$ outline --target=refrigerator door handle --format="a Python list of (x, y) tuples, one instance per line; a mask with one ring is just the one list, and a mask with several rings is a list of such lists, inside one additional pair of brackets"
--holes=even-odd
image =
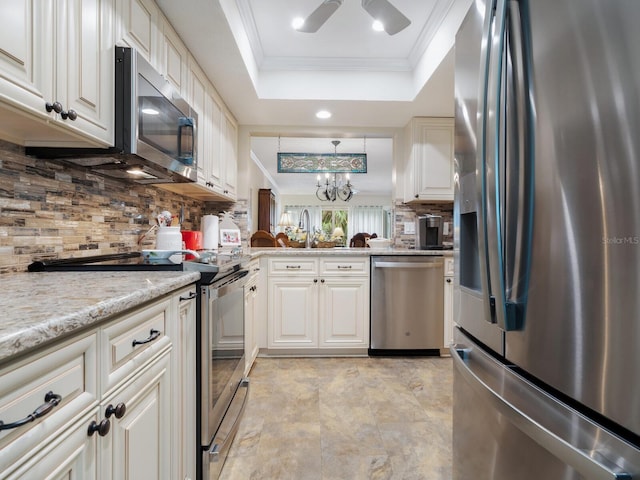
[(487, 138), (489, 126), (488, 112), (490, 77), (493, 50), (492, 45), (496, 3), (501, 0), (488, 0), (486, 5), (481, 46), (481, 57), (480, 61), (481, 71), (479, 92), (478, 117), (477, 129), (479, 133), (476, 161), (476, 173), (478, 180), (477, 199), (477, 224), (481, 289), (483, 298), (484, 312), (484, 317), (488, 322), (495, 323), (495, 299), (492, 295), (489, 255), (488, 224), (488, 212), (487, 171), (488, 167), (487, 160)]
[(523, 32), (523, 19), (519, 1), (509, 0), (507, 6), (507, 20), (505, 26), (505, 57), (503, 100), (505, 107), (506, 117), (500, 130), (506, 137), (504, 144), (504, 162), (501, 163), (508, 174), (504, 174), (504, 193), (499, 198), (504, 200), (504, 205), (500, 205), (504, 222), (504, 247), (502, 269), (501, 273), (504, 279), (504, 316), (503, 329), (508, 330), (520, 329), (523, 325), (528, 291), (533, 224), (534, 142), (534, 124), (530, 96), (532, 95), (529, 76), (531, 70), (527, 44)]
[(493, 19), (489, 25), (490, 41), (487, 52), (488, 58), (482, 120), (481, 180), (482, 188), (482, 226), (481, 275), (486, 270), (486, 283), (482, 284), (485, 297), (485, 311), (488, 307), (490, 316), (505, 332), (522, 328), (527, 294), (532, 224), (532, 141), (527, 127), (532, 124), (527, 99), (528, 86), (526, 53), (523, 40), (520, 9), (517, 1), (497, 0)]
[[(631, 480), (632, 476), (598, 451), (576, 448), (549, 428), (533, 420), (526, 412), (509, 402), (502, 394), (495, 390), (481, 378), (482, 372), (491, 377), (497, 377), (501, 375), (500, 371), (508, 370), (505, 367), (481, 352), (478, 347), (470, 348), (460, 344), (452, 344), (450, 349), (455, 371), (461, 374), (463, 379), (474, 388), (479, 397), (497, 411), (512, 424), (558, 459), (569, 465), (587, 478)], [(535, 388), (522, 380), (521, 391)], [(477, 359), (478, 355), (488, 357)], [(512, 379), (508, 379), (503, 383), (507, 383)]]
[(487, 96), (485, 111), (487, 129), (485, 137), (485, 175), (484, 179), (486, 192), (486, 241), (490, 291), (493, 298), (493, 314), (498, 326), (504, 330), (509, 330), (515, 327), (507, 323), (505, 294), (504, 257), (505, 248), (504, 243), (503, 190), (504, 174), (504, 111), (504, 102), (505, 60), (506, 0), (497, 0), (491, 32), (491, 49), (489, 54)]

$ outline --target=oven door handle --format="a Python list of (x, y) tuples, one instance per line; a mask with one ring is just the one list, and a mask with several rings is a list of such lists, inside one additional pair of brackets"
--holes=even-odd
[(209, 453), (209, 462), (218, 462), (221, 458), (220, 453), (230, 447), (230, 443), (233, 439), (237, 431), (248, 399), (249, 379), (244, 379), (240, 384), (237, 390), (221, 424), (213, 440)]

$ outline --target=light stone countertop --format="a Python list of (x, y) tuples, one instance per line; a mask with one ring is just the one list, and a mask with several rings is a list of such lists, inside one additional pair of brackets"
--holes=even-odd
[(98, 323), (115, 315), (195, 282), (201, 277), (198, 272), (152, 272), (146, 271), (120, 272), (50, 272), (9, 274), (0, 276), (0, 358), (0, 363), (11, 357), (81, 329)]
[[(22, 353), (79, 330), (94, 325), (115, 315), (197, 281), (200, 273), (192, 272), (117, 271), (113, 272), (41, 272), (9, 274), (0, 276), (0, 288), (3, 293), (0, 299), (0, 364), (12, 356)], [(263, 256), (367, 256), (376, 255), (453, 256), (453, 250), (418, 250), (399, 248), (378, 249), (364, 248), (279, 248), (247, 248), (244, 253), (252, 259)]]
[(345, 256), (362, 256), (385, 255), (437, 256), (453, 257), (453, 250), (419, 250), (403, 248), (386, 248), (382, 249), (368, 248), (350, 248), (346, 247), (324, 248), (292, 248), (270, 247), (254, 247), (245, 249), (243, 253), (254, 258), (262, 256)]

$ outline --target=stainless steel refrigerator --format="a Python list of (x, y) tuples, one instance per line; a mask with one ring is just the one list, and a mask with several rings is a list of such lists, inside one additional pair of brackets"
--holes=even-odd
[(475, 0), (456, 37), (456, 111), (455, 290), (454, 394), (453, 469), (456, 480), (640, 478), (640, 0)]

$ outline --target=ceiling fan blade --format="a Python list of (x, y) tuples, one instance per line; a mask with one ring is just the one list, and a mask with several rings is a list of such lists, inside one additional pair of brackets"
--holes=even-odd
[(389, 35), (393, 35), (408, 27), (412, 22), (387, 0), (362, 0), (362, 6), (373, 18), (382, 22), (384, 29)]
[(315, 33), (330, 17), (342, 4), (344, 0), (324, 0), (305, 20), (303, 25), (297, 30), (306, 33)]

